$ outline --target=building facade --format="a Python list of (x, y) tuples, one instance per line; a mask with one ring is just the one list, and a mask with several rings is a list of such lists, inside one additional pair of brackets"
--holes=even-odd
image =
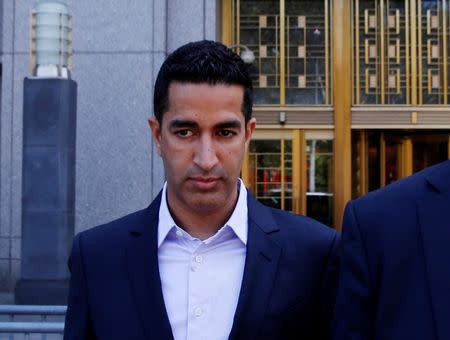
[[(93, 2), (89, 0), (66, 0), (73, 19), (73, 60), (72, 77), (78, 84), (76, 142), (76, 185), (74, 234), (147, 206), (160, 189), (164, 179), (162, 164), (153, 147), (147, 120), (153, 113), (153, 84), (160, 66), (169, 52), (188, 41), (203, 39), (216, 39), (220, 36), (217, 21), (220, 6), (217, 1), (152, 0), (101, 0)], [(24, 78), (30, 76), (30, 13), (37, 0), (2, 0), (0, 4), (0, 54), (2, 70), (1, 77), (0, 162), (0, 292), (13, 292), (17, 281), (21, 276), (22, 230), (22, 196), (23, 86)], [(4, 302), (11, 302), (11, 296), (5, 296)]]
[(339, 229), (346, 202), (450, 157), (449, 62), (449, 1), (397, 0), (373, 0), (261, 1), (231, 0), (222, 2), (222, 38), (225, 43), (243, 45), (255, 52), (254, 75), (256, 97), (254, 110), (258, 125), (243, 171), (243, 177), (256, 196), (267, 204), (311, 216)]
[[(73, 79), (78, 83), (76, 151), (75, 233), (146, 206), (159, 191), (164, 180), (162, 164), (154, 150), (146, 120), (152, 115), (153, 82), (166, 55), (185, 42), (203, 39), (219, 40), (228, 45), (245, 45), (257, 56), (252, 66), (255, 89), (255, 114), (258, 126), (245, 159), (242, 176), (256, 197), (266, 204), (311, 216), (339, 229), (345, 202), (449, 157), (450, 123), (448, 64), (450, 28), (449, 1), (393, 0), (295, 0), (258, 1), (236, 0), (96, 0), (66, 0), (73, 18)], [(30, 12), (35, 0), (2, 0), (0, 4), (1, 111), (0, 128), (0, 291), (12, 292), (21, 275), (22, 221), (22, 121), (23, 79), (29, 76)]]

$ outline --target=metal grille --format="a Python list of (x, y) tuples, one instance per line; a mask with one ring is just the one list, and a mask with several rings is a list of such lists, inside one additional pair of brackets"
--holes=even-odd
[(423, 1), (419, 0), (353, 0), (353, 42), (354, 62), (353, 69), (354, 91), (353, 95), (355, 104), (411, 104), (415, 105), (428, 104), (448, 104), (448, 38), (449, 34), (448, 11), (448, 0)]
[(331, 104), (330, 47), (330, 0), (316, 1), (293, 0), (289, 1), (257, 1), (235, 0), (234, 7), (234, 43), (246, 45), (255, 53), (256, 59), (253, 72), (255, 89), (255, 104), (306, 104)]

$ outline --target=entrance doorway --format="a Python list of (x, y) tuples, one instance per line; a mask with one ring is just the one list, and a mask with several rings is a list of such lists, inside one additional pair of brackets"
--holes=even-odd
[(257, 130), (254, 134), (245, 158), (242, 176), (244, 181), (257, 199), (264, 204), (272, 207), (306, 215), (316, 219), (328, 225), (333, 227), (333, 131), (304, 130), (298, 129), (284, 129), (282, 130)]
[(353, 197), (357, 197), (371, 191), (392, 183), (432, 165), (442, 162), (450, 158), (450, 133), (447, 131), (401, 131), (397, 130), (387, 131), (365, 130), (353, 131), (352, 138)]

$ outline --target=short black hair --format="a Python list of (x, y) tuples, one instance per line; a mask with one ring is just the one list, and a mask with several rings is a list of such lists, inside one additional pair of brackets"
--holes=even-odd
[(163, 115), (168, 109), (169, 87), (172, 81), (176, 81), (195, 84), (206, 83), (213, 85), (217, 84), (242, 85), (244, 89), (244, 93), (242, 107), (242, 111), (246, 122), (250, 121), (252, 114), (253, 92), (251, 76), (249, 70), (250, 66), (244, 63), (240, 56), (224, 45), (217, 42), (206, 40), (188, 43), (180, 47), (168, 56), (162, 65), (159, 72), (155, 83), (154, 96), (154, 113), (157, 120), (161, 125)]

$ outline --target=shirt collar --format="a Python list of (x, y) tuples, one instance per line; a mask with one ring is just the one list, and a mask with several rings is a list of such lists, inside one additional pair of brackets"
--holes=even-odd
[[(247, 191), (244, 184), (241, 179), (239, 179), (238, 188), (238, 199), (232, 214), (224, 226), (230, 227), (245, 246), (247, 244), (248, 228), (248, 223), (247, 218), (248, 214), (247, 201)], [(158, 249), (167, 237), (171, 230), (181, 229), (176, 224), (168, 208), (167, 201), (167, 182), (165, 182), (163, 187), (159, 212), (158, 233)], [(222, 232), (225, 228), (221, 228), (218, 233)], [(215, 237), (216, 234), (210, 237)]]
[(247, 191), (243, 181), (239, 178), (239, 182), (238, 199), (236, 205), (232, 214), (228, 220), (224, 225), (229, 226), (243, 243), (245, 245), (247, 244), (248, 228), (248, 218), (247, 195)]

